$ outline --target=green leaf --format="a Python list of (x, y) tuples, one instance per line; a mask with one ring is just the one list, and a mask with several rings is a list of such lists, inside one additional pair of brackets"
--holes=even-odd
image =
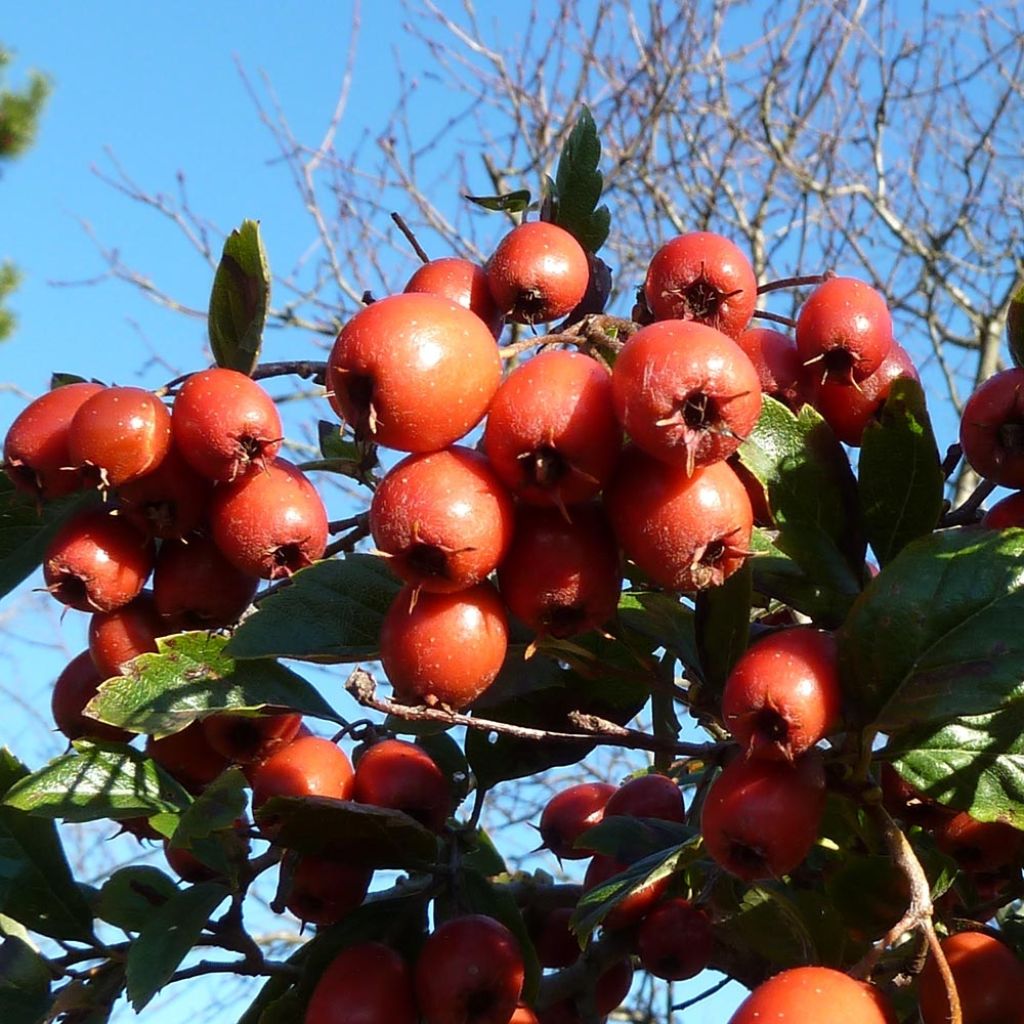
[(596, 252), (607, 236), (610, 214), (606, 206), (595, 211), (603, 189), (603, 177), (599, 169), (601, 145), (593, 118), (588, 108), (584, 106), (562, 149), (556, 174), (557, 208), (556, 223), (574, 235), (588, 252)]
[(225, 637), (199, 630), (157, 639), (158, 652), (140, 655), (123, 667), (123, 674), (106, 681), (85, 709), (88, 715), (133, 731), (160, 737), (183, 730), (194, 721), (225, 710), (255, 712), (266, 707), (287, 708), (313, 717), (340, 722), (338, 714), (323, 699), (317, 690), (295, 673), (271, 660), (236, 662), (229, 652), (229, 644)]
[(487, 210), (497, 212), (517, 213), (522, 212), (528, 208), (531, 202), (531, 195), (529, 191), (524, 189), (501, 195), (491, 196), (483, 196), (463, 195), (466, 200)]
[(1008, 345), (1014, 365), (1018, 367), (1024, 366), (1024, 284), (1012, 296), (1007, 312), (1006, 332)]
[(229, 894), (223, 886), (215, 883), (200, 883), (178, 893), (155, 911), (130, 948), (127, 960), (127, 988), (128, 996), (135, 1011), (139, 1013), (171, 978), (184, 958), (194, 946), (212, 913)]
[(932, 532), (937, 527), (943, 506), (944, 477), (921, 385), (912, 379), (895, 380), (883, 407), (880, 420), (869, 423), (864, 432), (858, 467), (860, 502), (867, 538), (880, 564), (884, 567), (912, 540)]
[(818, 962), (814, 941), (798, 907), (784, 886), (764, 883), (746, 889), (735, 912), (718, 923), (716, 929), (727, 945), (751, 950), (772, 964), (781, 967), (809, 964)]
[(437, 855), (437, 836), (402, 811), (325, 797), (274, 797), (259, 809), (256, 819), (263, 823), (272, 822), (275, 840), (282, 846), (301, 854), (328, 857), (372, 868), (421, 868), (434, 863)]
[(0, 991), (7, 987), (25, 992), (48, 992), (51, 980), (53, 976), (45, 960), (35, 948), (24, 940), (15, 936), (5, 936), (0, 944)]
[(699, 671), (699, 663), (694, 611), (682, 603), (677, 595), (661, 592), (652, 592), (632, 589), (624, 592), (620, 599), (618, 614), (620, 621), (630, 629), (655, 641), (655, 646), (662, 646), (692, 671)]
[(247, 220), (230, 234), (224, 245), (222, 256), (215, 275), (209, 306), (208, 327), (211, 348), (217, 365), (251, 374), (258, 362), (269, 302), (271, 277), (266, 254), (263, 245), (258, 221)]
[(318, 421), (319, 448), (323, 457), (322, 461), (304, 464), (304, 469), (316, 469), (339, 473), (364, 482), (379, 464), (376, 445), (368, 442), (351, 440), (345, 437), (342, 429), (338, 424), (327, 421)]
[(49, 390), (54, 390), (67, 385), (75, 383), (86, 383), (87, 379), (76, 374), (60, 372), (55, 372), (51, 374), (49, 385)]
[(1019, 627), (1024, 615), (1024, 530), (1010, 529), (1001, 531), (951, 530), (935, 533), (909, 544), (871, 583), (854, 606), (839, 636), (841, 677), (857, 719), (886, 734), (910, 727), (920, 728), (959, 717), (989, 713), (1024, 696), (1024, 631)]
[(508, 869), (503, 857), (488, 833), (482, 829), (476, 829), (474, 847), (461, 857), (461, 864), (472, 869), (487, 877), (506, 873)]
[(290, 585), (271, 595), (236, 631), (227, 648), (228, 654), (239, 659), (281, 657), (322, 662), (355, 662), (374, 659), (378, 656), (380, 627), (384, 617), (400, 588), (400, 583), (389, 571), (382, 557), (354, 553), (345, 558), (322, 561), (295, 574)]
[(43, 818), (59, 818), (73, 823), (109, 818), (119, 820), (182, 808), (188, 805), (190, 798), (183, 788), (138, 751), (120, 744), (108, 745), (79, 740), (74, 743), (75, 751), (55, 758), (48, 765), (15, 783), (7, 792), (3, 805)]
[(900, 919), (909, 902), (909, 884), (906, 877), (889, 856), (881, 855), (864, 856), (844, 850), (844, 859), (826, 881), (825, 890), (831, 903), (840, 914), (846, 927), (856, 930), (872, 940), (879, 938)]
[(0, 1019), (6, 1024), (40, 1024), (47, 1019), (48, 1013), (53, 1001), (49, 991), (28, 990), (0, 982)]
[(178, 888), (172, 879), (156, 867), (147, 865), (133, 865), (116, 870), (101, 887), (96, 908), (97, 916), (104, 921), (127, 931), (140, 931), (146, 926), (156, 910), (178, 894)]
[(717, 697), (721, 695), (727, 678), (736, 662), (746, 649), (749, 643), (753, 572), (751, 563), (748, 559), (744, 565), (721, 585), (698, 593), (695, 602), (695, 618), (696, 636), (704, 681)]
[[(0, 911), (36, 932), (53, 938), (86, 941), (92, 937), (92, 913), (73, 877), (54, 824), (30, 817), (20, 811), (0, 804)], [(5, 747), (0, 752), (0, 793), (8, 793), (20, 780), (29, 777), (28, 769)]]
[(211, 782), (184, 812), (172, 837), (171, 845), (181, 848), (190, 848), (193, 840), (207, 838), (216, 831), (233, 828), (237, 820), (243, 816), (247, 805), (245, 789), (249, 785), (240, 767), (231, 767)]
[(622, 863), (631, 863), (673, 847), (686, 843), (694, 838), (696, 831), (687, 825), (667, 820), (619, 815), (614, 815), (605, 818), (597, 825), (585, 831), (575, 843), (576, 847), (607, 855)]

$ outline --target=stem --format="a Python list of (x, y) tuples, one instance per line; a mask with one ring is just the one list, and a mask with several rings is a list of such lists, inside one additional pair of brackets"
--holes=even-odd
[(764, 319), (787, 326), (792, 329), (796, 329), (796, 320), (792, 318), (766, 311), (755, 310), (752, 315), (755, 318)]
[(328, 523), (328, 529), (331, 534), (343, 532), (357, 526), (361, 527), (368, 526), (369, 520), (369, 512), (365, 511), (356, 515), (344, 519), (332, 521)]
[(672, 1011), (683, 1011), (699, 1003), (720, 991), (734, 979), (726, 976), (718, 982), (705, 990), (698, 995), (681, 1003), (672, 1006)]
[(948, 448), (942, 464), (943, 479), (948, 480), (956, 470), (962, 457), (962, 446), (958, 443), (953, 443)]
[(762, 284), (756, 289), (758, 295), (789, 288), (820, 284), (835, 276), (833, 272), (829, 271), (822, 274), (796, 276)]
[(995, 489), (997, 485), (993, 481), (984, 479), (975, 489), (962, 504), (942, 517), (939, 525), (944, 527), (964, 525), (976, 522), (982, 517), (978, 514), (983, 503)]
[(408, 241), (421, 261), (425, 264), (430, 262), (430, 259), (418, 241), (415, 235), (409, 227), (402, 216), (397, 212), (392, 211), (390, 215), (393, 221)]
[[(326, 363), (319, 361), (279, 361), (257, 365), (250, 375), (252, 380), (259, 380), (277, 376), (294, 375), (304, 379), (312, 379), (316, 383), (321, 385), (325, 384)], [(191, 371), (169, 381), (154, 392), (158, 397), (171, 394), (197, 371)]]

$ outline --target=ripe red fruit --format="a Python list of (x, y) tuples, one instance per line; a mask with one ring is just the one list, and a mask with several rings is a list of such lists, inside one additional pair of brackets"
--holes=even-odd
[(622, 575), (617, 541), (603, 508), (595, 504), (573, 506), (570, 523), (559, 510), (520, 506), (516, 513), (515, 533), (510, 548), (498, 568), (498, 581), (501, 594), (510, 612), (531, 629), (543, 636), (566, 638), (600, 627), (615, 615), (621, 591)]
[(161, 615), (183, 629), (211, 629), (227, 626), (235, 622), (249, 606), (258, 587), (259, 577), (238, 568), (227, 559), (213, 541), (204, 537), (192, 537), (186, 542), (168, 540), (161, 545), (153, 572), (153, 590), (156, 607)]
[(196, 721), (179, 732), (157, 739), (149, 736), (145, 749), (146, 754), (191, 792), (199, 792), (229, 766), (230, 762), (209, 745), (200, 722)]
[(356, 763), (353, 798), (359, 802), (402, 811), (432, 830), (439, 833), (444, 827), (452, 802), (450, 785), (445, 775), (423, 748), (408, 742), (392, 739), (376, 743), (361, 755)]
[(429, 936), (421, 949), (414, 972), (414, 991), (424, 1024), (508, 1024), (517, 1004), (524, 984), (524, 965), (518, 942), (506, 927), (494, 919), (481, 915), (470, 915), (445, 921)]
[(498, 389), (489, 412), (482, 445), (497, 474), (520, 499), (530, 504), (566, 506), (589, 500), (603, 488), (614, 470), (622, 443), (622, 430), (612, 405), (612, 379), (606, 369), (586, 354), (550, 349), (535, 356), (512, 371)]
[(540, 1024), (540, 1020), (531, 1008), (520, 1003), (516, 1008), (512, 1016), (509, 1021), (509, 1024)]
[(411, 973), (399, 953), (380, 943), (368, 942), (346, 948), (332, 960), (319, 979), (308, 1004), (302, 1024), (417, 1024), (418, 1016), (414, 1001)]
[(666, 980), (682, 980), (694, 977), (707, 967), (711, 958), (714, 939), (711, 923), (705, 912), (691, 904), (688, 900), (676, 898), (667, 900), (655, 907), (642, 921), (637, 935), (637, 946), (641, 964), (649, 973)]
[(456, 710), (466, 707), (490, 686), (500, 670), (506, 653), (508, 629), (502, 601), (491, 584), (485, 582), (454, 594), (421, 593), (415, 600), (413, 588), (405, 587), (396, 596), (382, 623), (380, 637), (380, 659), (398, 701), (410, 704), (441, 704)]
[(215, 489), (209, 516), (213, 540), (227, 559), (243, 572), (265, 579), (282, 578), (310, 565), (323, 556), (328, 536), (327, 514), (320, 495), (302, 472), (285, 459), (276, 459), (260, 472), (247, 474)]
[(482, 582), (504, 557), (512, 538), (514, 512), (512, 499), (483, 456), (467, 448), (454, 447), (437, 452), (411, 455), (399, 462), (383, 479), (374, 494), (370, 509), (370, 528), (377, 549), (391, 556), (387, 564), (405, 582), (429, 592), (455, 592)]
[(374, 869), (321, 857), (303, 856), (295, 864), (286, 901), (287, 909), (302, 921), (324, 926), (336, 924), (362, 903), (367, 893)]
[(960, 426), (960, 441), (964, 456), (978, 474), (1001, 486), (1018, 489), (1024, 488), (1024, 369), (1013, 368), (995, 374), (978, 387), (964, 405)]
[(676, 782), (666, 776), (655, 773), (635, 777), (625, 783), (612, 794), (605, 806), (604, 817), (611, 817), (616, 815), (653, 818), (684, 823), (685, 819), (684, 803), (681, 791)]
[(648, 325), (629, 339), (616, 360), (612, 376), (612, 391), (616, 414), (635, 444), (649, 454), (692, 471), (694, 467), (719, 462), (732, 454), (757, 423), (762, 403), (760, 380), (752, 361), (733, 339), (704, 324), (671, 320)]
[(748, 554), (753, 522), (752, 507), (745, 488), (733, 470), (724, 462), (701, 467), (688, 476), (684, 467), (666, 464), (630, 446), (625, 450), (604, 499), (617, 537), (626, 554), (653, 583), (673, 590), (692, 591), (718, 585), (740, 568)]
[(302, 716), (296, 712), (276, 713), (264, 713), (257, 715), (225, 712), (212, 715), (202, 720), (202, 727), (207, 740), (212, 748), (232, 763), (247, 764), (263, 760), (295, 739), (302, 724)]
[(981, 822), (964, 811), (945, 820), (934, 829), (934, 835), (938, 846), (957, 861), (962, 869), (972, 872), (993, 872), (1006, 866), (1019, 863), (1024, 852), (1024, 833), (1005, 822), (997, 821)]
[(126, 742), (132, 738), (132, 733), (83, 715), (82, 711), (96, 693), (100, 684), (106, 677), (98, 672), (88, 650), (76, 655), (61, 672), (55, 683), (51, 699), (51, 710), (56, 725), (60, 732), (70, 740), (85, 737), (115, 742)]
[(361, 310), (341, 329), (328, 360), (327, 383), (334, 407), (359, 436), (400, 451), (417, 452), (437, 451), (457, 441), (482, 419), (501, 379), (501, 363), (494, 337), (478, 316), (448, 300), (431, 294), (410, 293), (386, 297)]
[[(1024, 965), (1006, 945), (987, 933), (966, 931), (942, 939), (941, 945), (954, 979), (961, 1006), (963, 1024), (1022, 1024), (1024, 1020), (1024, 1005), (1019, 997), (1024, 987)], [(930, 956), (920, 976), (918, 996), (923, 1024), (947, 1024), (951, 1016), (945, 988), (934, 956)]]
[(882, 995), (842, 972), (830, 968), (813, 966), (793, 968), (778, 974), (754, 989), (730, 1020), (728, 1024), (764, 1024), (769, 1021), (791, 1024), (889, 1024), (893, 1016)]
[(4, 471), (17, 488), (42, 500), (49, 500), (69, 494), (82, 486), (81, 471), (73, 465), (69, 449), (69, 426), (75, 414), (85, 401), (103, 389), (102, 384), (79, 382), (54, 389), (36, 398), (15, 418), (4, 439), (3, 453)]
[(892, 345), (892, 319), (884, 297), (869, 285), (854, 278), (836, 277), (825, 281), (815, 289), (801, 308), (796, 325), (796, 344), (802, 361), (819, 380), (832, 379), (844, 383), (864, 380), (878, 369)]
[(265, 760), (255, 765), (249, 774), (253, 792), (253, 808), (257, 809), (273, 796), (321, 796), (347, 800), (353, 796), (353, 771), (351, 763), (343, 751), (330, 740), (312, 735), (301, 735), (290, 743), (280, 748)]
[(738, 344), (749, 357), (757, 372), (763, 394), (782, 402), (795, 412), (811, 400), (812, 389), (809, 385), (808, 375), (792, 338), (778, 331), (767, 328), (749, 328), (740, 333), (736, 340)]
[(581, 953), (579, 942), (568, 925), (574, 913), (574, 907), (556, 907), (545, 914), (531, 931), (531, 936), (540, 966), (544, 968), (563, 968), (575, 963)]
[(487, 272), (491, 293), (498, 308), (507, 312), (513, 322), (528, 324), (546, 323), (569, 314), (583, 298), (589, 281), (589, 266), (586, 254), (579, 242), (566, 230), (551, 223), (537, 221), (518, 225), (502, 239), (488, 263)]
[(157, 651), (156, 637), (164, 636), (168, 631), (167, 625), (158, 613), (151, 593), (143, 592), (131, 602), (111, 612), (94, 612), (89, 625), (89, 649), (94, 663), (103, 680), (121, 674), (122, 665), (141, 654)]
[(756, 642), (736, 663), (726, 682), (722, 699), (723, 721), (750, 756), (762, 758), (792, 760), (809, 749), (836, 727), (840, 717), (841, 703), (837, 643), (832, 635), (807, 626), (799, 626), (772, 633)]
[(722, 236), (709, 232), (692, 232), (672, 239), (658, 250), (649, 265), (644, 285), (644, 294), (648, 306), (656, 320), (684, 320), (705, 324), (734, 338), (749, 324), (756, 303), (757, 283), (749, 261), (735, 244)]
[(496, 338), (501, 332), (504, 321), (503, 312), (497, 307), (491, 294), (487, 273), (482, 266), (461, 258), (443, 258), (430, 261), (417, 269), (404, 288), (405, 292), (424, 292), (444, 297), (473, 312), (484, 322)]
[(151, 392), (138, 387), (109, 387), (101, 390), (87, 399), (76, 412), (70, 424), (68, 446), (72, 464), (82, 467), (86, 479), (91, 479), (103, 487), (116, 487), (145, 475), (157, 467), (169, 451), (171, 440), (171, 415), (162, 401)]
[(79, 611), (112, 611), (125, 605), (140, 593), (153, 566), (154, 548), (153, 541), (123, 516), (114, 516), (103, 510), (81, 512), (65, 523), (49, 543), (43, 558), (43, 573), (47, 589), (56, 600)]
[(995, 503), (985, 514), (981, 520), (981, 526), (990, 529), (1003, 529), (1024, 526), (1024, 492), (1015, 492)]
[(175, 873), (184, 881), (194, 884), (212, 880), (218, 878), (218, 873), (199, 859), (189, 850), (185, 848), (172, 846), (169, 839), (163, 838), (164, 854), (168, 864)]
[(216, 367), (189, 375), (175, 398), (172, 417), (172, 426), (175, 443), (195, 471), (212, 481), (229, 482), (254, 468), (261, 469), (276, 456), (282, 442), (282, 423), (275, 404), (269, 395), (258, 383), (239, 371)]
[[(619, 930), (635, 925), (658, 904), (665, 894), (671, 879), (671, 875), (665, 875), (655, 880), (642, 883), (617, 903), (604, 918), (602, 924), (606, 930)], [(596, 854), (588, 865), (583, 884), (584, 892), (589, 892), (628, 870), (631, 865), (619, 861), (608, 855)]]
[[(603, 971), (594, 984), (593, 999), (593, 1010), (604, 1020), (606, 1015), (618, 1008), (628, 994), (631, 987), (633, 976), (633, 968), (629, 959), (622, 959), (613, 963)], [(582, 1005), (583, 997), (571, 997), (559, 1001), (539, 1011), (538, 1018), (539, 1024), (585, 1024), (588, 1019), (584, 1015)]]
[(854, 446), (860, 446), (864, 429), (880, 410), (895, 380), (902, 378), (919, 380), (918, 374), (906, 350), (894, 341), (881, 366), (856, 386), (830, 378), (819, 385), (813, 403), (841, 442)]
[(557, 793), (548, 801), (541, 815), (539, 829), (544, 846), (561, 859), (584, 859), (591, 855), (591, 851), (575, 846), (576, 841), (584, 832), (600, 823), (604, 816), (604, 809), (609, 799), (616, 791), (616, 787), (606, 783), (581, 783), (567, 788)]
[(706, 797), (702, 812), (701, 831), (707, 851), (722, 867), (746, 881), (781, 877), (794, 869), (804, 860), (816, 839), (826, 795), (820, 763), (805, 757), (794, 763), (741, 759), (731, 762), (713, 784)]
[(133, 519), (144, 530), (161, 539), (179, 539), (187, 537), (204, 524), (212, 492), (212, 482), (193, 471), (173, 444), (157, 468), (147, 474), (120, 487), (118, 493), (124, 513)]

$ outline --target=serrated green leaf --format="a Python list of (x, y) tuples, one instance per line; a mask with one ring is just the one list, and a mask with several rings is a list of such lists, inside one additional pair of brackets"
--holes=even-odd
[(97, 915), (101, 920), (127, 931), (141, 931), (152, 917), (155, 911), (178, 893), (178, 888), (170, 877), (156, 867), (147, 865), (133, 865), (116, 870), (100, 889), (96, 909)]
[(240, 767), (232, 767), (225, 771), (206, 787), (181, 816), (170, 845), (181, 848), (190, 848), (194, 839), (203, 839), (220, 830), (233, 828), (237, 820), (243, 816), (247, 805), (246, 790), (248, 783)]
[(781, 885), (760, 884), (752, 886), (745, 891), (735, 912), (717, 923), (716, 930), (730, 946), (749, 949), (781, 968), (817, 962), (817, 952), (811, 934), (789, 892)]
[[(603, 187), (603, 177), (599, 169), (601, 146), (594, 120), (588, 108), (584, 106), (562, 149), (556, 174), (557, 206), (556, 223), (574, 235), (588, 252), (595, 252), (603, 242), (603, 237), (597, 246), (591, 246), (600, 234), (604, 217), (611, 218), (606, 207), (602, 207), (605, 216), (594, 217)], [(603, 234), (607, 237), (607, 223)]]
[(466, 200), (489, 211), (496, 212), (519, 213), (527, 209), (531, 202), (531, 195), (529, 191), (524, 189), (501, 195), (491, 196), (483, 196), (463, 195)]
[(911, 541), (936, 529), (943, 507), (944, 477), (921, 385), (912, 379), (895, 380), (883, 406), (880, 420), (869, 423), (864, 432), (858, 467), (860, 502), (867, 538), (881, 566), (888, 564)]
[(191, 799), (181, 786), (138, 751), (122, 745), (107, 745), (80, 740), (75, 742), (75, 752), (58, 756), (41, 769), (19, 780), (6, 793), (3, 807), (16, 809), (37, 817), (82, 822), (108, 818), (119, 820), (187, 807)]
[(1024, 632), (1019, 628), (1024, 612), (1024, 530), (1010, 529), (1001, 531), (947, 530), (911, 542), (872, 582), (857, 601), (839, 635), (841, 677), (852, 708), (856, 709), (857, 719), (889, 734), (908, 727), (921, 728), (962, 716), (985, 714), (1024, 697)]
[(153, 912), (148, 922), (129, 949), (127, 961), (127, 993), (135, 1011), (139, 1013), (171, 978), (184, 958), (194, 946), (212, 913), (229, 895), (228, 890), (217, 883), (201, 883), (181, 891)]
[(384, 617), (400, 588), (400, 584), (387, 568), (383, 557), (355, 553), (345, 558), (322, 561), (295, 574), (290, 585), (261, 602), (260, 608), (237, 629), (226, 649), (226, 654), (240, 659), (282, 657), (330, 663), (372, 660), (378, 656), (380, 627)]
[(611, 211), (607, 205), (602, 204), (579, 225), (577, 237), (584, 249), (590, 253), (596, 253), (606, 242), (610, 232), (611, 222)]
[(258, 362), (270, 296), (270, 271), (260, 232), (258, 221), (247, 220), (230, 234), (224, 245), (222, 256), (215, 275), (209, 306), (208, 327), (211, 348), (217, 365), (250, 374)]
[(714, 695), (720, 697), (726, 680), (734, 665), (748, 646), (750, 634), (750, 616), (753, 588), (753, 568), (749, 559), (720, 586), (699, 592), (695, 600), (695, 627), (703, 679)]
[(285, 708), (328, 721), (341, 721), (338, 715), (310, 684), (286, 667), (269, 660), (235, 661), (226, 637), (199, 630), (157, 639), (158, 652), (143, 654), (122, 667), (122, 674), (104, 682), (86, 708), (86, 715), (137, 732), (160, 737), (180, 731), (197, 720), (225, 710), (254, 712), (266, 707)]

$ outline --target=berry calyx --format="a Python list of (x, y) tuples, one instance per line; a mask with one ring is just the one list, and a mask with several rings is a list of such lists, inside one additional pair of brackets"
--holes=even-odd
[(263, 760), (296, 738), (302, 724), (302, 716), (296, 712), (250, 714), (222, 712), (210, 716), (202, 720), (202, 727), (208, 743), (218, 753), (234, 764), (249, 764)]
[(757, 372), (763, 394), (783, 403), (793, 411), (798, 412), (803, 405), (811, 401), (813, 391), (808, 376), (793, 339), (778, 331), (768, 328), (748, 328), (740, 333), (736, 339), (738, 344), (749, 357)]
[(172, 443), (166, 455), (156, 468), (145, 475), (121, 486), (117, 491), (124, 513), (152, 536), (165, 540), (186, 538), (203, 526), (212, 493), (212, 482), (195, 472)]

